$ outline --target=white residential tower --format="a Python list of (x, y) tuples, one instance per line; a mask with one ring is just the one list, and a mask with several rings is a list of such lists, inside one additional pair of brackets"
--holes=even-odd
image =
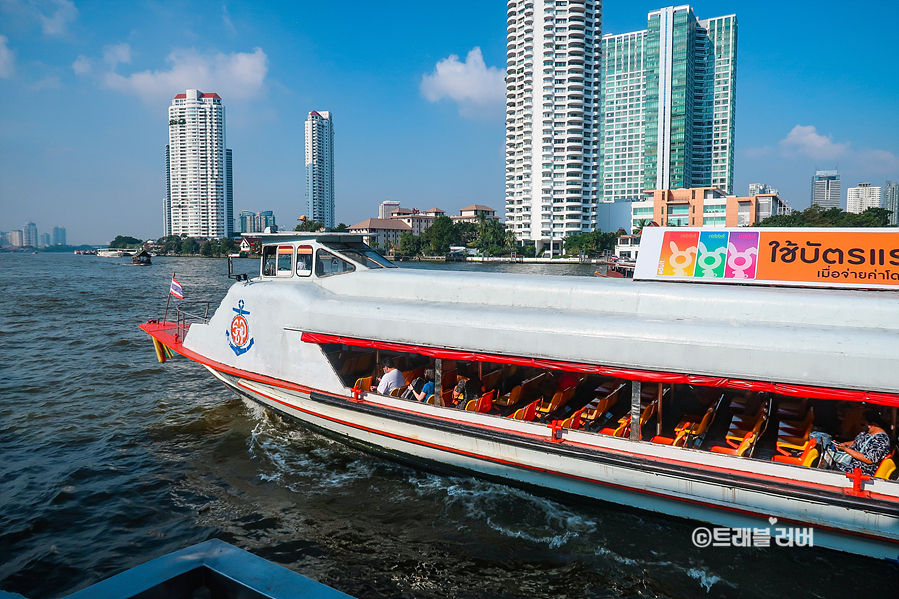
[(334, 170), (334, 135), (333, 122), (329, 111), (311, 111), (305, 123), (306, 211), (307, 218), (320, 222), (327, 228), (335, 227)]
[(847, 189), (847, 203), (846, 212), (851, 213), (860, 214), (869, 208), (880, 208), (882, 189), (880, 186), (871, 186), (871, 183), (859, 183), (857, 187), (851, 187)]
[(225, 109), (217, 93), (204, 93), (194, 89), (175, 96), (168, 111), (169, 123), (169, 143), (166, 147), (166, 163), (167, 179), (164, 209), (164, 235), (183, 235), (205, 238), (221, 238), (233, 234), (233, 194), (231, 168), (231, 150), (225, 150)]
[(508, 0), (507, 7), (506, 169), (506, 226), (522, 241), (535, 244), (540, 251), (552, 241), (556, 251), (565, 235), (595, 229), (599, 163), (596, 133), (600, 119), (598, 97), (602, 3), (598, 0)]

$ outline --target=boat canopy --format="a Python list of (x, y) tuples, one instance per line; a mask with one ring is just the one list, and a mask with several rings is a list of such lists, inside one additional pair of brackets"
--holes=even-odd
[(509, 357), (524, 356), (533, 359), (644, 372), (665, 373), (705, 380), (732, 380), (820, 388), (826, 390), (847, 390), (875, 394), (899, 394), (899, 380), (895, 376), (899, 359), (899, 293), (754, 287), (725, 287), (588, 278), (395, 269), (366, 270), (315, 280), (315, 284), (271, 289), (289, 302), (302, 302), (309, 310), (293, 311), (284, 321), (289, 329), (344, 338)]

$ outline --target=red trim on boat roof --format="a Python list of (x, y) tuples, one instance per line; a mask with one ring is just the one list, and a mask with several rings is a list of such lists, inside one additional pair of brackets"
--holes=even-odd
[(359, 347), (366, 347), (390, 351), (415, 353), (436, 358), (469, 361), (483, 361), (602, 375), (642, 382), (674, 383), (774, 393), (781, 395), (819, 399), (843, 400), (867, 402), (885, 406), (899, 406), (899, 395), (894, 394), (755, 381), (708, 376), (629, 369), (542, 359), (509, 356), (368, 340), (317, 333), (302, 332), (302, 341), (309, 343), (334, 343)]

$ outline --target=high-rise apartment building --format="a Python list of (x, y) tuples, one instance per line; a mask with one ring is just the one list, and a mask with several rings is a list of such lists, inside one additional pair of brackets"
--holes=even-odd
[(700, 21), (689, 6), (666, 7), (648, 14), (647, 30), (616, 35), (607, 35), (602, 38), (601, 122), (600, 137), (602, 159), (602, 201), (637, 201), (645, 199), (647, 190), (715, 187), (731, 194), (733, 186), (734, 131), (736, 71), (737, 25), (735, 14)]
[(66, 240), (66, 228), (58, 226), (54, 226), (52, 230), (52, 236), (51, 241), (52, 245), (57, 246), (63, 246), (67, 245)]
[(24, 247), (24, 235), (22, 230), (11, 230), (7, 235), (7, 243), (12, 246), (19, 247)]
[(841, 200), (841, 180), (837, 170), (817, 170), (812, 180), (811, 203), (816, 204), (824, 209), (839, 208)]
[(539, 250), (552, 241), (559, 241), (569, 234), (593, 230), (596, 222), (599, 162), (596, 134), (600, 119), (599, 104), (599, 76), (602, 5), (601, 0), (508, 0), (507, 7), (506, 169), (506, 226), (522, 241), (534, 243)]
[(187, 235), (192, 237), (219, 238), (232, 235), (234, 231), (232, 182), (230, 150), (226, 150), (225, 125), (225, 109), (217, 93), (204, 93), (194, 89), (175, 96), (168, 110), (169, 122), (169, 143), (166, 149), (166, 195), (164, 205), (164, 235)]
[(767, 185), (763, 183), (749, 183), (749, 196), (754, 196), (764, 194), (778, 194), (778, 190)]
[(869, 183), (859, 183), (857, 187), (851, 187), (847, 189), (847, 203), (846, 212), (860, 214), (869, 208), (879, 208), (881, 205), (881, 187), (877, 186), (873, 186)]
[(332, 118), (329, 111), (310, 111), (305, 124), (306, 210), (307, 218), (321, 223), (328, 228), (335, 226), (334, 169), (334, 131)]
[(889, 211), (891, 215), (889, 222), (890, 227), (899, 225), (899, 182), (894, 183), (888, 180), (885, 184), (883, 193), (881, 206)]
[(392, 213), (397, 210), (401, 209), (401, 202), (393, 200), (386, 200), (379, 205), (379, 212), (378, 219), (386, 219), (390, 218)]
[(42, 233), (39, 235), (40, 239), (39, 246), (43, 248), (44, 247), (48, 247), (51, 243), (50, 238), (50, 234), (48, 233)]
[(38, 247), (38, 231), (34, 222), (26, 222), (23, 228), (23, 245), (26, 247)]

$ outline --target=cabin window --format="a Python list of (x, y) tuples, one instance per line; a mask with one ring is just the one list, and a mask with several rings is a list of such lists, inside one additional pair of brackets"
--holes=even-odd
[(368, 268), (396, 268), (396, 266), (386, 258), (376, 251), (365, 244), (356, 242), (342, 243), (333, 242), (324, 244), (328, 247), (338, 252), (342, 255)]
[(315, 269), (317, 277), (323, 277), (355, 271), (355, 266), (349, 262), (329, 252), (319, 249), (316, 255)]
[(292, 276), (292, 272), (293, 246), (278, 246), (277, 255), (277, 276), (282, 277), (288, 277)]
[(277, 247), (273, 246), (263, 246), (262, 263), (262, 276), (275, 276), (276, 272), (277, 251)]
[(298, 276), (311, 276), (313, 264), (313, 251), (311, 246), (297, 246), (297, 255), (296, 268)]

